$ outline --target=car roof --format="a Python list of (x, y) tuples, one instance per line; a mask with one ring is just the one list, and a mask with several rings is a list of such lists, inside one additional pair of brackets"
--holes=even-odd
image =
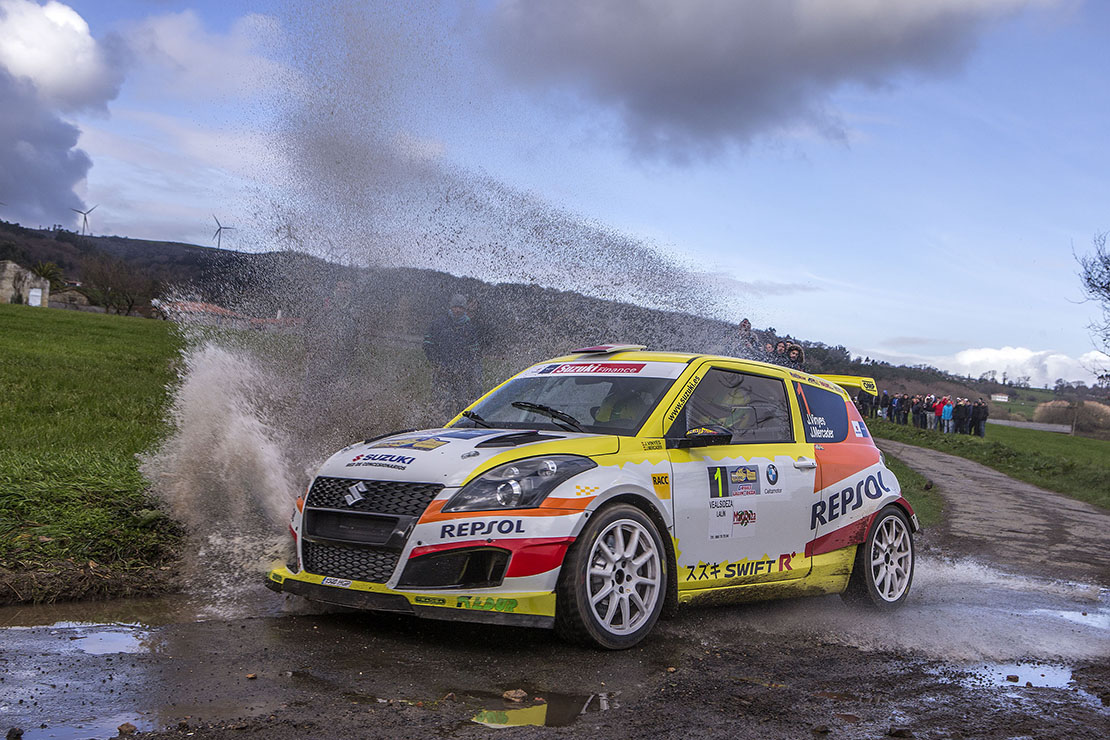
[(739, 363), (757, 368), (771, 373), (785, 376), (834, 391), (847, 398), (847, 394), (843, 387), (807, 372), (795, 370), (771, 363), (722, 355), (651, 351), (645, 350), (622, 350), (622, 351), (602, 353), (574, 353), (547, 360), (548, 363), (559, 362), (594, 361), (669, 362), (688, 365), (705, 361)]
[(739, 362), (763, 367), (779, 371), (785, 370), (782, 366), (758, 361), (720, 355), (654, 351), (641, 350), (604, 353), (574, 353), (555, 358), (547, 362), (569, 362), (586, 360), (603, 361), (662, 362), (670, 362), (682, 364), (690, 364), (696, 361), (716, 361)]

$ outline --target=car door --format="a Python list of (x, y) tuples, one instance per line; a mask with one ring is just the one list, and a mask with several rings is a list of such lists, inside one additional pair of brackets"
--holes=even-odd
[[(808, 526), (816, 473), (813, 445), (797, 441), (798, 416), (793, 412), (786, 380), (770, 368), (715, 362), (704, 370), (696, 388), (679, 410), (672, 409), (667, 418), (673, 420), (665, 431), (672, 473), (679, 589), (705, 588), (801, 578), (809, 573), (810, 561), (805, 548), (812, 536)], [(688, 431), (701, 427), (722, 428), (730, 434), (729, 443), (698, 447), (683, 447)]]

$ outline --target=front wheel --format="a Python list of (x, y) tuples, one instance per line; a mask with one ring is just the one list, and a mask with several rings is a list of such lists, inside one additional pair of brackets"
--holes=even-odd
[(889, 610), (899, 607), (908, 595), (914, 573), (915, 555), (912, 531), (905, 515), (898, 507), (890, 506), (880, 511), (873, 522), (865, 542), (858, 547), (854, 566), (847, 589), (842, 595), (846, 601), (860, 604), (881, 610)]
[(663, 543), (655, 524), (639, 508), (625, 504), (617, 504), (596, 512), (568, 552), (564, 561), (557, 588), (556, 630), (561, 638), (574, 642), (592, 644), (608, 649), (626, 649), (640, 642), (652, 629), (662, 609), (667, 583), (666, 557)]

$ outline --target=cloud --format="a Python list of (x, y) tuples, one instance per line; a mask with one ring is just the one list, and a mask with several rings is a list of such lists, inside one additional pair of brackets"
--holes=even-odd
[(5, 216), (33, 224), (73, 223), (75, 215), (70, 209), (84, 207), (74, 190), (85, 178), (92, 164), (88, 155), (76, 147), (80, 131), (75, 125), (62, 119), (62, 115), (92, 110), (101, 112), (117, 94), (124, 75), (124, 54), (116, 38), (100, 42), (93, 39), (85, 21), (69, 7), (53, 1), (41, 6), (28, 0), (0, 0), (0, 199), (7, 204)]
[(265, 54), (267, 49), (279, 45), (283, 38), (280, 25), (273, 17), (257, 14), (248, 14), (236, 20), (226, 35), (208, 32), (195, 11), (186, 11), (151, 17), (130, 26), (125, 32), (128, 48), (138, 61), (135, 82), (146, 94), (162, 95), (169, 88), (175, 96), (209, 101), (217, 97), (248, 98), (267, 90), (289, 77), (285, 67)]
[(107, 102), (117, 97), (124, 75), (124, 52), (118, 38), (113, 36), (99, 42), (92, 38), (88, 25), (78, 13), (68, 6), (52, 1), (41, 6), (29, 0), (0, 0), (0, 63), (15, 79), (25, 78), (32, 83), (41, 101), (52, 107), (69, 112), (91, 109), (105, 109)]
[(821, 290), (813, 285), (801, 283), (782, 282), (760, 279), (749, 281), (741, 280), (720, 272), (695, 272), (691, 274), (706, 285), (710, 285), (720, 290), (722, 294), (728, 294), (744, 298), (751, 298), (792, 295), (805, 292), (815, 292)]
[(1057, 378), (1062, 378), (1066, 381), (1082, 380), (1091, 384), (1100, 372), (1106, 372), (1110, 367), (1110, 356), (1100, 351), (1091, 351), (1075, 357), (1053, 350), (1035, 350), (1023, 347), (1006, 346), (999, 348), (969, 348), (947, 356), (900, 355), (878, 351), (853, 352), (902, 364), (925, 364), (942, 369), (957, 375), (977, 378), (989, 371), (995, 371), (1000, 379), (1003, 372), (1011, 379), (1028, 376), (1033, 387), (1052, 386)]
[(566, 0), (554, 3), (502, 0), (494, 10), (490, 42), (493, 53), (510, 76), (525, 85), (546, 89), (569, 89), (616, 112), (632, 150), (678, 160), (709, 155), (723, 146), (748, 144), (758, 136), (803, 128), (816, 130), (831, 138), (843, 135), (842, 126), (830, 104), (830, 95), (847, 83), (881, 88), (907, 73), (938, 74), (956, 69), (974, 48), (978, 36), (989, 23), (1027, 7), (1052, 0), (682, 0)]

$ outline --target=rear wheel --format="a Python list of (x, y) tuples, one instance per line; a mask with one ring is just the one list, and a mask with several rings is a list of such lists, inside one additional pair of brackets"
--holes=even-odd
[(639, 508), (626, 504), (615, 504), (594, 514), (565, 557), (557, 588), (556, 631), (563, 639), (613, 649), (629, 648), (641, 641), (652, 629), (662, 609), (667, 584), (666, 559), (663, 542), (655, 525)]
[(890, 610), (900, 606), (908, 594), (912, 581), (915, 562), (915, 552), (911, 527), (904, 513), (898, 507), (890, 506), (880, 511), (873, 522), (865, 542), (858, 547), (855, 562), (848, 587), (842, 595), (846, 601), (860, 604), (881, 610)]

